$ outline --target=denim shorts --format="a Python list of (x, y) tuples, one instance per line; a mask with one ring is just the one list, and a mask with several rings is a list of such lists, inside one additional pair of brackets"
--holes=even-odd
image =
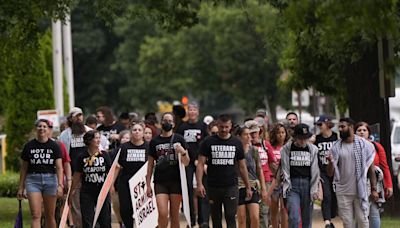
[(57, 191), (58, 183), (56, 174), (50, 173), (32, 173), (27, 175), (25, 183), (27, 193), (40, 192), (44, 195), (56, 195)]

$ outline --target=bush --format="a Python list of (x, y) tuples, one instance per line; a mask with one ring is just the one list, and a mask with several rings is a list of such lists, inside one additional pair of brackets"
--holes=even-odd
[(0, 197), (16, 197), (17, 191), (18, 191), (19, 179), (19, 173), (9, 172), (5, 173), (7, 174), (0, 175)]

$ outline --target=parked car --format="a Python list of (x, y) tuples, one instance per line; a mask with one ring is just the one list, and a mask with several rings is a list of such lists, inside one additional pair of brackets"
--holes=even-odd
[(393, 173), (396, 178), (397, 176), (399, 188), (400, 188), (400, 122), (395, 122), (393, 125), (391, 135), (391, 143), (392, 161)]

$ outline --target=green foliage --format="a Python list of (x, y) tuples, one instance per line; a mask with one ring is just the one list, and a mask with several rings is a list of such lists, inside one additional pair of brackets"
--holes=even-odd
[(289, 69), (291, 74), (286, 82), (288, 87), (296, 89), (302, 89), (312, 87), (328, 95), (334, 96), (340, 109), (344, 111), (347, 106), (348, 97), (346, 85), (346, 76), (352, 77), (348, 72), (366, 53), (375, 48), (378, 37), (393, 37), (396, 41), (399, 35), (398, 26), (397, 0), (375, 1), (310, 1), (306, 0), (294, 1), (275, 1), (269, 1), (279, 9), (289, 29), (289, 43), (284, 51), (281, 63), (284, 69)]
[(9, 74), (9, 78), (7, 81), (7, 101), (6, 118), (7, 120), (5, 128), (7, 136), (8, 154), (6, 159), (8, 169), (17, 170), (19, 164), (18, 157), (24, 144), (27, 140), (32, 129), (37, 110), (44, 109), (49, 109), (54, 107), (54, 103), (52, 89), (52, 74), (48, 69), (49, 63), (45, 61), (47, 56), (51, 53), (51, 43), (50, 33), (46, 33), (43, 37), (39, 35), (39, 43), (37, 48), (33, 47), (21, 47), (21, 51), (25, 55), (20, 55), (16, 54), (10, 57), (17, 63), (10, 71), (14, 74)]
[(17, 173), (11, 172), (7, 172), (7, 173), (0, 175), (0, 197), (15, 197), (17, 193), (19, 184), (19, 174)]

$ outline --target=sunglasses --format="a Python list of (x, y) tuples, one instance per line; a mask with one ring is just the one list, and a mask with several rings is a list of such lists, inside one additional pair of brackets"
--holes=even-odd
[(315, 125), (319, 126), (322, 126), (322, 123), (318, 123)]

